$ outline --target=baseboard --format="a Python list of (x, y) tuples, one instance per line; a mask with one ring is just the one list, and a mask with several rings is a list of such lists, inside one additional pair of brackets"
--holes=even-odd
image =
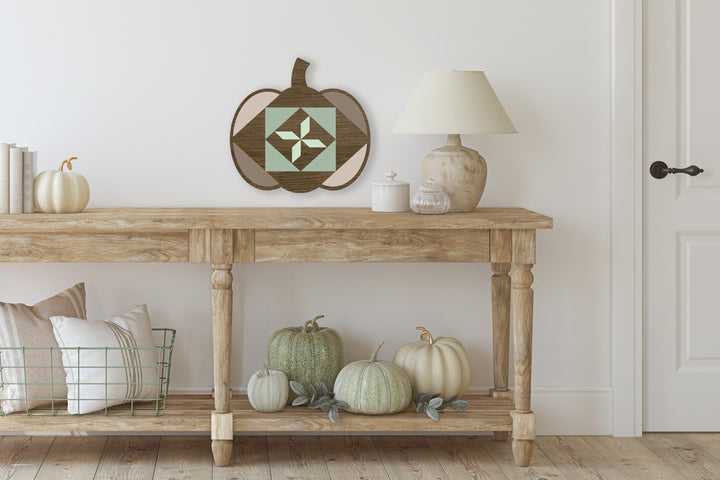
[[(537, 434), (542, 435), (612, 435), (612, 388), (608, 386), (574, 386), (572, 387), (533, 387), (532, 392), (532, 408), (536, 414)], [(208, 387), (180, 387), (169, 389), (172, 394), (210, 394)], [(468, 393), (487, 393), (489, 387), (470, 387)], [(233, 392), (240, 394), (246, 394), (246, 387), (233, 387)]]

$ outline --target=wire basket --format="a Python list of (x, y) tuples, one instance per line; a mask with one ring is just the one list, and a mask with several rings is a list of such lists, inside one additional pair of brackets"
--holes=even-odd
[[(12, 375), (6, 373), (10, 367), (3, 366), (0, 354), (0, 392), (6, 392), (8, 388), (18, 386), (13, 390), (25, 393), (11, 397), (0, 397), (0, 402), (11, 401), (15, 404), (20, 402), (26, 406), (6, 415), (0, 408), (0, 415), (56, 416), (69, 415), (67, 398), (56, 398), (55, 390), (65, 386), (63, 366), (53, 365), (52, 352), (59, 350), (63, 353), (75, 355), (80, 358), (81, 354), (99, 352), (105, 359), (104, 365), (79, 365), (76, 369), (105, 369), (105, 383), (74, 383), (78, 388), (87, 387), (96, 392), (105, 390), (105, 398), (79, 398), (78, 401), (93, 401), (104, 400), (105, 407), (93, 412), (82, 415), (109, 416), (158, 416), (164, 413), (170, 377), (171, 360), (176, 330), (167, 328), (152, 328), (153, 337), (156, 346), (151, 348), (129, 347), (53, 347), (39, 348), (17, 347), (0, 347), (0, 353), (6, 351), (19, 352), (23, 360), (22, 365), (12, 369), (21, 369), (22, 374), (18, 376), (23, 382), (11, 381)], [(112, 386), (121, 384), (107, 381), (111, 369), (127, 368), (123, 366), (108, 364), (107, 358), (115, 353), (126, 355), (138, 354), (140, 350), (153, 351), (156, 359), (156, 364), (150, 367), (137, 367), (151, 371), (142, 373), (143, 383), (129, 383), (133, 391), (141, 391), (155, 390), (151, 399), (145, 395), (141, 398), (112, 398), (108, 393)], [(25, 362), (25, 353), (31, 350), (47, 353), (47, 363), (30, 365)], [(34, 377), (31, 373), (33, 369), (49, 369), (51, 379), (49, 383), (32, 382), (25, 380)], [(35, 396), (29, 393), (31, 386), (41, 386), (49, 395)]]

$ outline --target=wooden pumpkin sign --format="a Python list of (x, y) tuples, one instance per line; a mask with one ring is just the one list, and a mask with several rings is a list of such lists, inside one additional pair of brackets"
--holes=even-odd
[(369, 153), (370, 133), (367, 118), (361, 106), (350, 94), (338, 89), (315, 90), (306, 84), (306, 73), (309, 63), (298, 57), (293, 67), (290, 87), (282, 92), (272, 89), (261, 89), (248, 96), (237, 109), (231, 126), (230, 147), (236, 168), (247, 182), (259, 189), (270, 190), (282, 187), (290, 192), (304, 193), (320, 188), (336, 191), (349, 185), (362, 173)]

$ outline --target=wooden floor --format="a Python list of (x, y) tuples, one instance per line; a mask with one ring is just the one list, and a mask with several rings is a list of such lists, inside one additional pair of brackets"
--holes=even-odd
[(213, 467), (208, 437), (204, 436), (104, 436), (48, 437), (0, 436), (0, 479), (193, 479), (245, 479), (250, 480), (277, 479), (386, 479), (502, 479), (633, 480), (720, 479), (720, 433), (694, 434), (647, 434), (642, 438), (621, 438), (586, 436), (550, 436), (538, 437), (530, 468), (520, 468), (513, 464), (510, 442), (496, 442), (490, 437), (346, 437), (280, 436), (236, 438), (231, 467)]

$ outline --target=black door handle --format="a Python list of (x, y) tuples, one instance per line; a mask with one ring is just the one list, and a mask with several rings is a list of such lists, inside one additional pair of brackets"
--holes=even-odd
[(682, 173), (687, 174), (691, 176), (695, 176), (699, 174), (704, 172), (704, 170), (694, 165), (684, 168), (680, 169), (674, 168), (669, 168), (665, 162), (660, 161), (656, 161), (651, 164), (650, 168), (650, 172), (651, 176), (657, 179), (661, 179), (665, 177), (669, 174)]

